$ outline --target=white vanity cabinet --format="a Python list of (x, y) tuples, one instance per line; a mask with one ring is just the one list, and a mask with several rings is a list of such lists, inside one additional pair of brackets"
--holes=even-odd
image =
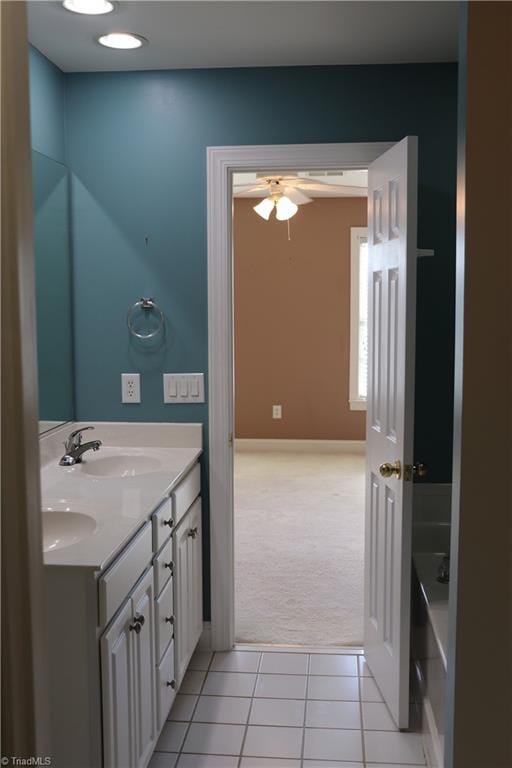
[(129, 766), (135, 768), (144, 768), (152, 752), (157, 732), (154, 645), (155, 639), (153, 569), (149, 568), (124, 603), (117, 617), (101, 638), (102, 696), (103, 701), (104, 761), (105, 768), (112, 766)]
[(175, 585), (176, 627), (175, 631), (176, 643), (176, 654), (175, 666), (177, 683), (180, 685), (202, 631), (202, 536), (201, 513), (201, 499), (198, 498), (180, 522), (174, 534)]
[(149, 509), (145, 520), (119, 552), (101, 570), (78, 566), (46, 566), (50, 664), (50, 706), (52, 726), (52, 755), (54, 768), (146, 768), (202, 630), (202, 553), (200, 475), (199, 464), (194, 462), (190, 469), (170, 490), (154, 511)]

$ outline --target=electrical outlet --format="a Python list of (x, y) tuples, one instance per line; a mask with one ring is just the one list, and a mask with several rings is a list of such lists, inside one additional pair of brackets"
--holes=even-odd
[(281, 419), (282, 417), (282, 405), (278, 404), (272, 406), (272, 418), (275, 419)]
[(122, 373), (122, 403), (141, 403), (140, 384), (140, 374), (136, 373)]

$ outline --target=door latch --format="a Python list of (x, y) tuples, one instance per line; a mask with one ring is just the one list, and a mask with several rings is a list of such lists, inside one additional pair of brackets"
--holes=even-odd
[(423, 477), (427, 475), (427, 469), (425, 464), (421, 463), (418, 463), (410, 465), (406, 464), (404, 467), (404, 481), (412, 481), (416, 477)]

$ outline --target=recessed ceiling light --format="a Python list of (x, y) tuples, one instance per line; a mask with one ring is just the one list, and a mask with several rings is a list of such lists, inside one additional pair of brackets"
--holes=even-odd
[(109, 48), (123, 50), (129, 50), (138, 48), (147, 43), (147, 41), (144, 37), (130, 33), (111, 33), (100, 36), (97, 41), (102, 45)]
[(114, 3), (109, 0), (64, 0), (63, 5), (65, 9), (78, 14), (95, 15), (101, 15), (109, 13), (114, 10)]

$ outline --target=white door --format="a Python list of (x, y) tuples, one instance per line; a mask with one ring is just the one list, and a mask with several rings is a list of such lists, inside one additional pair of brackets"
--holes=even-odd
[(365, 553), (365, 617), (364, 640), (366, 659), (398, 728), (407, 728), (409, 704), (410, 592), (411, 557), (414, 374), (417, 235), (417, 138), (407, 137), (378, 158), (369, 168), (368, 185), (368, 261), (369, 265), (367, 447)]
[(132, 631), (132, 607), (128, 599), (121, 612), (110, 628), (101, 639), (103, 717), (104, 768), (131, 768), (137, 764), (135, 758), (135, 737), (133, 725), (135, 716), (135, 697), (133, 669), (134, 665)]
[(146, 766), (153, 749), (156, 736), (156, 701), (154, 596), (153, 585), (154, 571), (151, 567), (135, 589), (131, 597), (133, 624), (140, 626), (140, 631), (133, 631), (135, 691), (136, 693), (135, 738), (136, 760), (133, 764), (134, 768)]

